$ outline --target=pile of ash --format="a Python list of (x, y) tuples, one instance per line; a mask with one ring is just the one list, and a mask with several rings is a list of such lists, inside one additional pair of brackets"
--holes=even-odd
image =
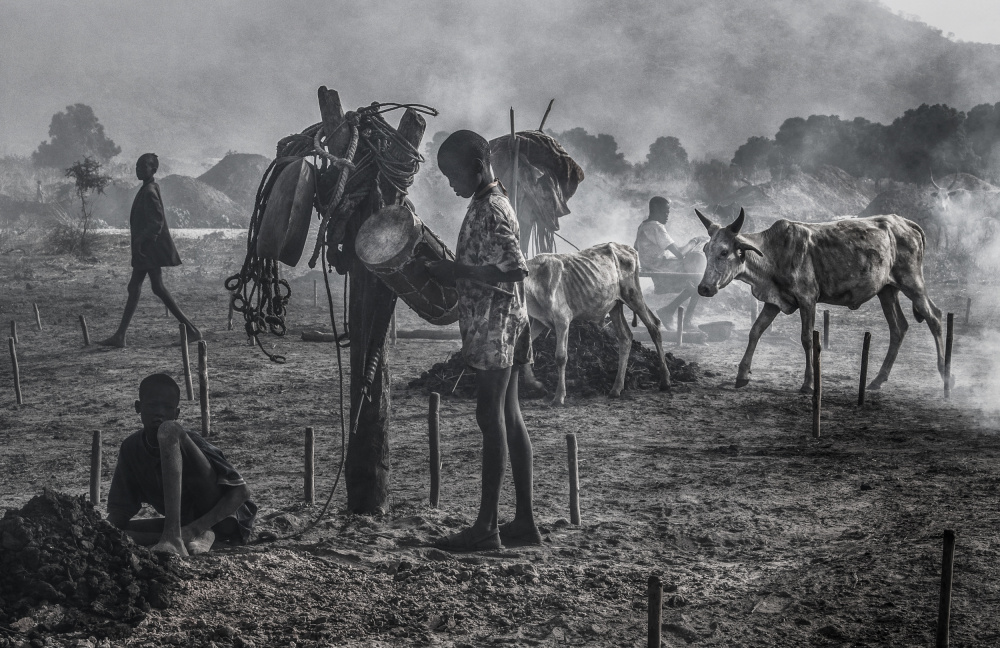
[(94, 635), (115, 638), (126, 636), (152, 606), (163, 610), (170, 605), (170, 590), (178, 580), (167, 559), (136, 545), (131, 539), (109, 523), (83, 498), (46, 490), (18, 510), (8, 510), (0, 523), (0, 623), (30, 636), (37, 632), (70, 632), (83, 629)]
[[(587, 397), (607, 394), (611, 390), (618, 367), (618, 343), (609, 326), (603, 327), (587, 322), (574, 322), (570, 324), (566, 370), (567, 395)], [(445, 362), (438, 363), (409, 383), (409, 387), (465, 398), (475, 398), (475, 370), (467, 366), (461, 356), (461, 352), (456, 352)], [(659, 362), (654, 348), (633, 340), (625, 377), (625, 390), (659, 389)], [(555, 360), (555, 335), (550, 331), (536, 339), (533, 344), (535, 376), (550, 392), (554, 391), (557, 381), (557, 366)], [(673, 382), (693, 382), (697, 380), (698, 365), (666, 353), (666, 360)], [(545, 393), (532, 390), (521, 382), (521, 397), (543, 397)]]

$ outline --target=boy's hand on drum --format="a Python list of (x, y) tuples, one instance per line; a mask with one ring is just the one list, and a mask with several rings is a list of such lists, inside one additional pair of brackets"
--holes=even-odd
[(425, 265), (429, 274), (435, 279), (446, 286), (454, 286), (457, 278), (458, 263), (451, 260), (438, 260), (426, 263)]

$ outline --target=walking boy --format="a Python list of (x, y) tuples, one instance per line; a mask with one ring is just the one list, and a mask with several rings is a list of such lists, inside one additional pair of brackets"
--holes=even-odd
[[(532, 513), (532, 447), (518, 403), (518, 365), (531, 362), (531, 345), (523, 282), (529, 271), (520, 247), (518, 220), (499, 182), (492, 175), (489, 146), (485, 139), (473, 131), (461, 130), (449, 136), (438, 151), (438, 165), (459, 197), (472, 198), (458, 238), (456, 260), (430, 263), (431, 272), (442, 281), (456, 283), (459, 294), (459, 318), (465, 361), (476, 370), (478, 396), (476, 418), (483, 435), (482, 490), (478, 516), (473, 526), (439, 540), (435, 546), (450, 551), (474, 551), (500, 548), (502, 544), (541, 544), (541, 538)], [(517, 504), (513, 521), (498, 526), (499, 498), (509, 451)]]
[(136, 195), (130, 212), (131, 257), (132, 275), (128, 285), (128, 298), (119, 327), (115, 334), (98, 344), (123, 348), (126, 344), (126, 332), (137, 307), (144, 279), (148, 273), (153, 293), (163, 301), (170, 313), (187, 327), (189, 342), (201, 339), (200, 332), (180, 309), (163, 284), (161, 268), (180, 265), (181, 261), (172, 240), (166, 221), (158, 184), (154, 181), (154, 175), (158, 168), (158, 157), (152, 153), (146, 153), (139, 157), (136, 163), (136, 176), (144, 182)]
[[(225, 458), (221, 451), (194, 432), (188, 432), (178, 423), (180, 391), (176, 382), (164, 373), (149, 375), (140, 384), (135, 408), (141, 419), (144, 428), (123, 440), (108, 497), (108, 521), (125, 531), (139, 544), (152, 546), (153, 551), (176, 553), (183, 556), (207, 552), (216, 540), (243, 545), (250, 536), (257, 507), (249, 498), (249, 490), (242, 477)], [(144, 503), (151, 505), (163, 518), (133, 519)]]

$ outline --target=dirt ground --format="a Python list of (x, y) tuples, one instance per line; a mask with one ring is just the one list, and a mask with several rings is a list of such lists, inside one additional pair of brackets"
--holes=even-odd
[[(666, 348), (702, 367), (700, 381), (670, 393), (629, 391), (620, 399), (574, 397), (572, 384), (566, 408), (550, 408), (544, 399), (522, 402), (534, 444), (536, 512), (544, 531), (544, 547), (454, 556), (427, 547), (429, 540), (472, 521), (478, 499), (480, 439), (470, 401), (446, 397), (441, 404), (443, 465), (440, 509), (428, 506), (427, 394), (406, 387), (410, 380), (457, 349), (459, 342), (400, 339), (392, 354), (391, 503), (383, 516), (345, 516), (342, 484), (326, 519), (302, 537), (221, 550), (176, 562), (185, 579), (167, 610), (151, 610), (128, 639), (108, 641), (85, 631), (58, 635), (44, 620), (60, 613), (49, 607), (11, 628), (0, 627), (0, 645), (433, 646), (535, 645), (646, 646), (648, 576), (659, 573), (664, 583), (663, 635), (666, 646), (927, 646), (933, 642), (938, 605), (943, 530), (957, 534), (951, 633), (953, 646), (1000, 645), (1000, 551), (997, 547), (1000, 438), (998, 431), (996, 303), (992, 286), (938, 282), (929, 288), (939, 307), (957, 312), (953, 398), (944, 400), (929, 332), (907, 313), (911, 326), (889, 383), (860, 409), (856, 404), (862, 333), (873, 332), (871, 377), (886, 349), (887, 330), (877, 303), (855, 312), (833, 308), (831, 342), (824, 354), (823, 437), (811, 436), (811, 397), (797, 393), (803, 366), (797, 316), (781, 317), (758, 347), (751, 385), (734, 390), (735, 368), (745, 347), (749, 313), (722, 297), (709, 302), (699, 321), (731, 319), (737, 329), (727, 342)], [(146, 287), (124, 351), (84, 345), (77, 317), (85, 314), (93, 340), (112, 333), (124, 305), (128, 247), (122, 235), (102, 237), (91, 258), (39, 255), (17, 248), (0, 256), (0, 324), (17, 321), (24, 406), (16, 406), (6, 350), (0, 356), (0, 511), (19, 507), (45, 487), (76, 495), (88, 492), (90, 434), (104, 431), (103, 487), (106, 494), (121, 440), (140, 425), (132, 406), (140, 378), (160, 369), (182, 377), (177, 327)], [(168, 289), (208, 335), (212, 437), (248, 481), (260, 510), (258, 530), (283, 534), (302, 527), (321, 507), (303, 505), (303, 428), (317, 428), (317, 499), (326, 500), (340, 456), (337, 363), (334, 345), (302, 342), (297, 333), (329, 323), (312, 301), (312, 280), (320, 274), (295, 270), (289, 337), (272, 343), (288, 357), (287, 365), (272, 364), (236, 330), (226, 331), (227, 300), (221, 281), (240, 261), (244, 241), (217, 235), (176, 240), (185, 265), (165, 272)], [(566, 433), (579, 438), (582, 525), (569, 524)], [(183, 422), (198, 428), (199, 403), (182, 401)], [(400, 329), (430, 328), (405, 311), (400, 313)], [(972, 326), (963, 325), (967, 296), (973, 297)], [(32, 302), (40, 308), (43, 330), (35, 331)], [(501, 513), (513, 512), (508, 480)]]

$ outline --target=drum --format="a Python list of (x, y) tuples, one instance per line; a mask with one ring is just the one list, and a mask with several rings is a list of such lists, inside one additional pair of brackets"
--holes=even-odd
[(393, 205), (384, 208), (367, 219), (355, 237), (355, 250), (360, 261), (375, 274), (421, 317), (432, 324), (441, 325), (454, 323), (458, 318), (458, 293), (456, 287), (442, 285), (428, 273), (425, 263), (440, 260), (454, 260), (454, 255), (448, 248), (407, 206)]
[(298, 158), (282, 167), (270, 192), (260, 227), (257, 244), (257, 255), (263, 258), (279, 260), (289, 266), (295, 266), (300, 259), (309, 230), (316, 184), (314, 166), (303, 158)]

